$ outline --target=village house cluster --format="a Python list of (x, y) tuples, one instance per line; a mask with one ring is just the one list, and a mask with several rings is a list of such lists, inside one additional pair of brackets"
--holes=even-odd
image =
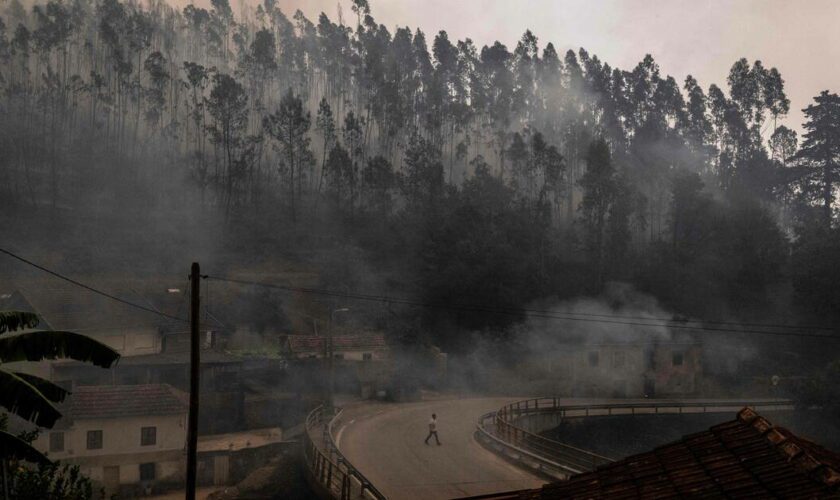
[[(141, 496), (184, 486), (189, 374), (189, 325), (49, 282), (0, 290), (0, 310), (28, 311), (39, 315), (39, 329), (74, 331), (103, 342), (122, 354), (118, 364), (109, 371), (74, 361), (47, 361), (20, 366), (71, 391), (71, 395), (58, 407), (63, 416), (53, 429), (42, 430), (33, 445), (53, 459), (80, 466), (81, 471), (110, 494)], [(290, 446), (306, 412), (323, 398), (326, 338), (273, 331), (261, 335), (278, 346), (275, 353), (258, 354), (235, 348), (230, 341), (235, 332), (248, 332), (249, 326), (223, 316), (221, 303), (235, 299), (223, 296), (203, 307), (201, 322), (201, 406), (199, 414), (198, 478), (201, 485), (225, 485), (240, 480), (278, 447)], [(391, 373), (390, 350), (382, 333), (340, 334), (330, 341), (339, 388), (369, 398), (388, 388), (385, 379)], [(170, 315), (182, 317), (186, 314), (186, 290), (159, 282), (128, 287), (108, 283), (104, 286), (121, 297)]]

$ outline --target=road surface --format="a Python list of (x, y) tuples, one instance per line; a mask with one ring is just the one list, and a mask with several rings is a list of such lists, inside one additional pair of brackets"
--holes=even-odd
[[(473, 437), (476, 421), (480, 415), (497, 409), (517, 398), (475, 398), (429, 401), (399, 404), (371, 403), (346, 406), (339, 426), (333, 430), (336, 443), (344, 456), (390, 500), (411, 499), (446, 499), (497, 492), (540, 487), (545, 481), (513, 465), (482, 447)], [(438, 416), (438, 432), (442, 445), (437, 447), (431, 439), (429, 445), (423, 444), (428, 431), (428, 422), (433, 412)]]

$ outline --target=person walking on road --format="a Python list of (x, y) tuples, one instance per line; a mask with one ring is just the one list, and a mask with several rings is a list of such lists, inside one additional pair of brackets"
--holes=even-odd
[(439, 440), (437, 431), (436, 427), (437, 425), (437, 421), (436, 414), (432, 414), (431, 420), (429, 422), (429, 433), (425, 440), (425, 444), (427, 445), (429, 444), (429, 440), (433, 435), (435, 439), (437, 444), (437, 445), (441, 445)]

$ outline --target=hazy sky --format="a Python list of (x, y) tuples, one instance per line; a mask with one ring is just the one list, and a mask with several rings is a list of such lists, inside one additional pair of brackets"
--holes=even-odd
[[(472, 38), (479, 46), (501, 40), (511, 51), (524, 30), (530, 28), (539, 39), (541, 48), (550, 40), (561, 53), (570, 48), (583, 47), (614, 67), (630, 70), (647, 53), (652, 53), (663, 73), (672, 75), (681, 83), (687, 74), (693, 74), (705, 89), (711, 82), (724, 86), (729, 67), (739, 58), (760, 59), (766, 67), (777, 67), (783, 76), (792, 107), (786, 123), (793, 128), (799, 128), (803, 119), (801, 110), (823, 89), (840, 92), (840, 0), (519, 0), (369, 0), (374, 18), (392, 30), (397, 26), (421, 27), (430, 43), (440, 29), (446, 30), (452, 39)], [(321, 10), (334, 20), (340, 2), (347, 22), (354, 22), (349, 0), (280, 0), (279, 4), (290, 17), (298, 7), (315, 22)]]

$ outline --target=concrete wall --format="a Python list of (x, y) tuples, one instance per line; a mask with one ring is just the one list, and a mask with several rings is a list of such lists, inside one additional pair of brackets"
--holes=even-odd
[(550, 413), (538, 413), (526, 415), (513, 420), (515, 425), (529, 432), (537, 434), (555, 428), (560, 425), (563, 420), (562, 415), (558, 412), (554, 412)]
[[(50, 458), (62, 460), (73, 457), (83, 457), (183, 449), (186, 437), (186, 414), (179, 415), (75, 420), (70, 428), (63, 431), (51, 431), (42, 433), (33, 445), (40, 450), (49, 452), (49, 433), (54, 432), (64, 432), (64, 452), (50, 452)], [(102, 430), (102, 449), (87, 450), (87, 431)], [(156, 444), (147, 446), (141, 446), (141, 427), (156, 426)]]
[(540, 358), (522, 366), (519, 371), (540, 391), (560, 396), (629, 397), (694, 394), (701, 388), (702, 366), (702, 351), (700, 346), (689, 344), (651, 344), (644, 345), (620, 344), (582, 345), (569, 347), (545, 354)]
[(645, 352), (641, 346), (629, 345), (597, 345), (587, 346), (583, 345), (547, 353), (536, 363), (525, 368), (527, 376), (534, 381), (542, 381), (549, 384), (553, 393), (564, 396), (593, 396), (620, 397), (641, 396), (644, 390)]
[[(48, 431), (43, 432), (33, 444), (39, 450), (47, 453), (50, 458), (80, 465), (83, 472), (95, 481), (104, 481), (104, 466), (120, 466), (119, 476), (120, 484), (130, 484), (139, 482), (139, 464), (144, 463), (156, 463), (156, 481), (175, 480), (183, 474), (182, 461), (186, 435), (186, 415), (165, 416), (135, 417), (104, 419), (76, 420), (69, 429)], [(64, 432), (64, 452), (49, 452), (50, 433)], [(154, 445), (141, 446), (141, 427), (156, 426), (156, 441)], [(89, 450), (87, 446), (87, 431), (102, 430), (102, 448)]]
[(157, 328), (151, 327), (145, 328), (131, 328), (117, 329), (106, 332), (86, 332), (86, 335), (90, 336), (108, 345), (118, 351), (123, 356), (133, 356), (149, 354), (153, 354), (161, 352), (161, 337)]
[[(655, 391), (657, 396), (693, 394), (700, 389), (700, 379), (702, 375), (702, 351), (698, 346), (686, 345), (666, 345), (658, 347), (654, 353)], [(682, 361), (678, 365), (675, 361)]]
[[(389, 358), (389, 351), (386, 349), (378, 349), (344, 350), (340, 349), (336, 349), (334, 353), (337, 359), (341, 359), (349, 361), (363, 361), (366, 355), (370, 355), (372, 360), (383, 360)], [(294, 354), (299, 359), (323, 359), (324, 355), (324, 351), (313, 351)]]

